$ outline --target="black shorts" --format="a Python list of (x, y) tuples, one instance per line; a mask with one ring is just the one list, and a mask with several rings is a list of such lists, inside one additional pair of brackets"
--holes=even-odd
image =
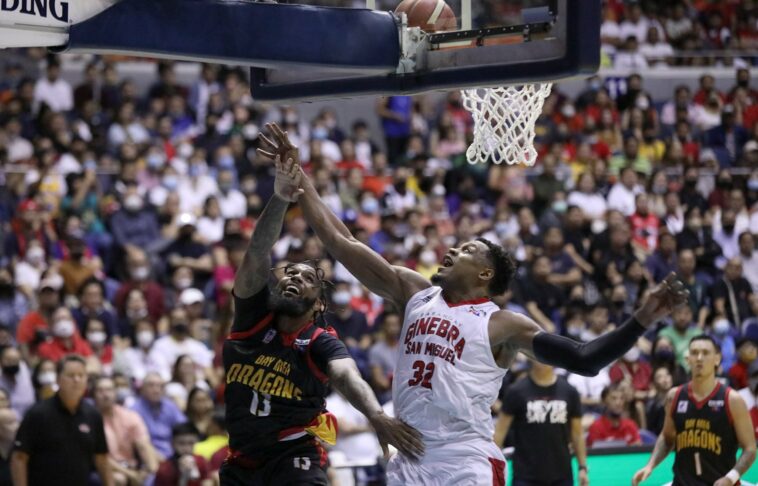
[(228, 461), (224, 462), (220, 470), (220, 480), (221, 486), (272, 486), (276, 485), (309, 486), (327, 486), (328, 482), (326, 473), (327, 463), (326, 452), (322, 446), (314, 441), (308, 441), (294, 446), (282, 454), (268, 461), (261, 467), (257, 469), (250, 469)]

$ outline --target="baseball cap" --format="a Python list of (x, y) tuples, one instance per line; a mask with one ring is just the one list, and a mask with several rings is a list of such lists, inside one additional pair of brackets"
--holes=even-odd
[(196, 303), (200, 303), (204, 302), (205, 298), (204, 294), (200, 290), (193, 288), (187, 288), (180, 294), (179, 301), (182, 305), (191, 305)]
[(746, 143), (744, 147), (744, 151), (747, 152), (751, 151), (758, 150), (758, 141), (752, 140), (751, 140)]
[(40, 291), (50, 289), (48, 290), (59, 291), (62, 287), (64, 282), (62, 277), (57, 274), (53, 274), (55, 275), (50, 275), (42, 279), (39, 284), (38, 289)]

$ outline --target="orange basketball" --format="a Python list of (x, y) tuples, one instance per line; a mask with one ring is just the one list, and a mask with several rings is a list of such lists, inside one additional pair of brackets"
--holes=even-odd
[(455, 30), (457, 29), (457, 20), (453, 11), (443, 0), (403, 0), (394, 11), (398, 14), (403, 12), (407, 14), (409, 26), (421, 28), (424, 32), (441, 32)]

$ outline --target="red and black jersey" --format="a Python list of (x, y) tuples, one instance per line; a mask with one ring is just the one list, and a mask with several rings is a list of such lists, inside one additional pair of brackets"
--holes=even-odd
[(265, 460), (278, 455), (296, 443), (318, 437), (328, 442), (333, 441), (336, 434), (336, 422), (332, 416), (325, 413), (325, 398), (328, 394), (326, 369), (329, 361), (350, 356), (332, 328), (322, 328), (310, 323), (296, 333), (286, 334), (276, 330), (276, 315), (268, 310), (269, 290), (267, 286), (257, 294), (247, 299), (235, 297), (235, 315), (232, 331), (223, 346), (223, 360), (225, 371), (225, 391), (226, 417), (230, 438), (230, 450), (252, 460)]
[(710, 395), (700, 402), (694, 398), (691, 383), (678, 387), (672, 403), (671, 413), (676, 431), (674, 473), (673, 486), (711, 485), (726, 474), (735, 466), (738, 443), (729, 407), (728, 399), (731, 388), (718, 383)]

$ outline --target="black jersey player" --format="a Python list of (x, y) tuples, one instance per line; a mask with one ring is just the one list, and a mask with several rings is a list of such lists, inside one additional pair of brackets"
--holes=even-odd
[[(716, 379), (716, 371), (721, 359), (720, 348), (710, 336), (702, 335), (695, 337), (690, 341), (688, 359), (691, 370), (692, 378), (690, 382), (670, 390), (666, 400), (666, 415), (663, 427), (647, 465), (634, 475), (633, 482), (635, 486), (648, 477), (654, 468), (667, 456), (671, 449), (675, 450), (674, 475), (673, 486), (732, 486), (739, 483), (739, 478), (752, 466), (756, 453), (756, 446), (749, 414), (745, 403), (739, 394)], [(736, 459), (737, 447), (743, 448), (740, 458)]]
[(258, 221), (249, 247), (235, 277), (234, 290), (235, 314), (231, 332), (224, 345), (223, 356), (226, 379), (225, 397), (227, 421), (230, 437), (230, 453), (220, 472), (222, 485), (326, 485), (326, 455), (320, 441), (333, 442), (336, 437), (336, 420), (324, 409), (329, 384), (339, 390), (354, 406), (368, 417), (384, 447), (389, 442), (405, 454), (418, 457), (423, 451), (423, 445), (416, 431), (400, 421), (384, 415), (370, 387), (361, 377), (354, 362), (332, 328), (318, 325), (314, 322), (324, 305), (322, 273), (315, 267), (305, 263), (288, 265), (275, 285), (269, 285), (271, 262), (270, 251), (280, 234), (286, 210), (300, 193), (290, 185), (280, 183), (283, 164), (277, 161), (275, 192)]

